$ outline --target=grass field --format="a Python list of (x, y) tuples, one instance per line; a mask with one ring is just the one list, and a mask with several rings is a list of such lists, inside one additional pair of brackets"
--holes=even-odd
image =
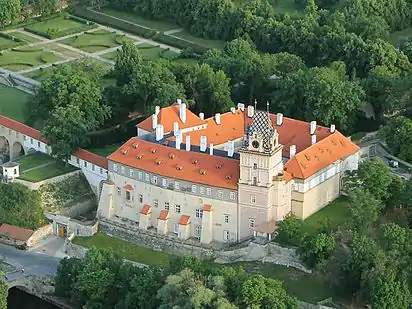
[(121, 146), (121, 144), (111, 144), (113, 145), (109, 145), (99, 148), (95, 148), (89, 149), (87, 150), (98, 155), (106, 157), (107, 156), (111, 154)]
[(147, 19), (138, 15), (135, 13), (122, 12), (114, 10), (107, 8), (102, 8), (101, 12), (121, 19), (129, 21), (129, 22), (137, 24), (144, 27), (163, 32), (166, 31), (179, 28), (179, 26), (175, 24), (163, 21), (159, 21)]
[(224, 47), (225, 43), (224, 41), (216, 40), (205, 39), (197, 37), (192, 35), (187, 31), (183, 30), (185, 31), (178, 32), (171, 35), (191, 42), (192, 42), (204, 47), (209, 48), (213, 48), (220, 49)]
[(28, 77), (41, 82), (42, 81), (50, 75), (55, 67), (51, 66), (44, 69), (34, 70), (23, 75), (27, 77)]
[(390, 42), (395, 46), (399, 46), (402, 42), (407, 40), (412, 37), (412, 26), (401, 31), (397, 31), (390, 34)]
[(55, 36), (56, 37), (64, 36), (67, 32), (67, 31), (71, 31), (76, 29), (80, 32), (88, 29), (89, 26), (71, 19), (66, 19), (63, 17), (58, 17), (35, 23), (31, 24), (26, 27), (27, 29), (32, 30), (38, 33), (46, 33), (51, 30), (56, 33)]
[(18, 71), (27, 69), (49, 63), (55, 62), (62, 59), (60, 57), (48, 51), (44, 51), (40, 48), (34, 47), (29, 48), (24, 48), (3, 52), (1, 53), (0, 58), (0, 67), (13, 71)]
[(37, 182), (51, 178), (71, 172), (77, 169), (63, 162), (53, 158), (49, 157), (52, 160), (41, 164), (48, 164), (41, 167), (39, 163), (39, 168), (35, 168), (27, 172), (23, 172), (20, 178), (27, 181), (32, 182)]
[(92, 53), (110, 48), (121, 45), (124, 40), (131, 40), (126, 37), (118, 34), (114, 32), (104, 31), (94, 31), (96, 32), (87, 33), (77, 36), (69, 38), (59, 41), (59, 43), (68, 45), (82, 50), (88, 52)]
[(26, 120), (25, 113), (28, 105), (33, 97), (29, 94), (18, 89), (0, 84), (0, 115), (8, 117), (18, 121), (23, 122)]
[(20, 164), (20, 171), (23, 172), (26, 170), (30, 169), (43, 164), (50, 162), (54, 162), (55, 160), (54, 158), (50, 156), (40, 152), (35, 152), (37, 153), (30, 154), (16, 161)]
[[(143, 43), (143, 44), (138, 45), (139, 50), (141, 55), (144, 60), (157, 60), (161, 58), (166, 59), (172, 60), (178, 58), (179, 54), (169, 50), (164, 49), (160, 47), (152, 45), (147, 43)], [(104, 58), (115, 61), (117, 55), (117, 51), (112, 52), (108, 53), (102, 55)]]
[(4, 50), (6, 49), (13, 48), (13, 47), (18, 45), (19, 43), (7, 38), (1, 37), (0, 38), (0, 50)]
[(30, 35), (15, 31), (16, 32), (10, 32), (8, 33), (9, 35), (17, 38), (29, 43), (39, 42), (40, 41), (39, 39), (32, 36), (30, 36)]

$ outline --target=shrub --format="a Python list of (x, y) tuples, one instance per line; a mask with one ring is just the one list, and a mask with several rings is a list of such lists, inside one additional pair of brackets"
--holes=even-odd
[(279, 244), (290, 246), (300, 246), (304, 235), (302, 226), (303, 224), (302, 220), (299, 219), (293, 215), (289, 215), (282, 221), (278, 225), (276, 240)]
[(169, 45), (176, 47), (181, 49), (190, 48), (192, 49), (194, 53), (201, 55), (205, 53), (208, 49), (208, 48), (201, 46), (197, 44), (180, 39), (179, 38), (163, 34), (164, 33), (158, 33), (152, 38), (155, 40), (163, 43)]
[(94, 24), (94, 23), (82, 18), (76, 16), (70, 15), (69, 15), (67, 19), (69, 19), (86, 25)]
[(334, 237), (330, 234), (324, 233), (320, 233), (315, 235), (306, 235), (301, 246), (298, 251), (300, 253), (302, 260), (306, 263), (311, 267), (322, 268), (324, 267), (326, 262), (331, 256), (335, 249), (335, 241)]

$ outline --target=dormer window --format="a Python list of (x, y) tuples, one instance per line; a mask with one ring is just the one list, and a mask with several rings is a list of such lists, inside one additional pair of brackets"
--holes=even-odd
[(170, 152), (169, 157), (170, 159), (174, 159), (175, 157), (175, 155), (171, 153)]
[(143, 159), (143, 156), (139, 154), (140, 155), (138, 155), (135, 157), (139, 160)]
[(205, 175), (206, 173), (206, 169), (201, 169), (200, 172), (201, 175)]
[(193, 161), (192, 159), (192, 164), (197, 164), (198, 162), (197, 158), (196, 160), (195, 158)]
[(178, 165), (180, 164), (176, 165), (176, 169), (178, 170), (182, 170), (183, 169), (183, 165)]
[(218, 163), (216, 166), (217, 169), (221, 169), (222, 168), (222, 164)]

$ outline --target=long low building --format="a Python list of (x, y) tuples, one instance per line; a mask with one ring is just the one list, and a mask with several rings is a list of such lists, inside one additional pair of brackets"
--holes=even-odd
[(332, 201), (340, 195), (342, 177), (345, 171), (357, 169), (359, 160), (359, 148), (334, 128), (333, 124), (329, 127), (318, 126), (315, 121), (309, 123), (284, 117), (279, 113), (275, 115), (256, 109), (256, 105), (246, 107), (242, 103), (229, 112), (205, 119), (204, 114), (195, 115), (178, 99), (175, 104), (161, 109), (157, 106), (155, 113), (137, 126), (137, 137), (133, 137), (108, 157), (108, 179), (103, 185), (99, 203), (98, 216), (108, 221), (125, 223), (145, 230), (152, 230), (160, 235), (171, 234), (182, 240), (190, 238), (197, 239), (202, 243), (240, 242), (253, 236), (271, 238), (276, 228), (276, 223), (290, 213), (305, 219)]

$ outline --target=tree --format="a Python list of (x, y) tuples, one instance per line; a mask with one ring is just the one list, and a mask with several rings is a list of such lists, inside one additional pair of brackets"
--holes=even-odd
[(15, 22), (19, 19), (21, 11), (22, 10), (20, 0), (0, 0), (0, 24), (1, 26), (5, 26)]
[(57, 273), (55, 279), (55, 292), (57, 296), (67, 299), (70, 299), (72, 291), (77, 281), (77, 277), (80, 272), (82, 268), (82, 263), (80, 259), (74, 258), (65, 258), (61, 260), (57, 269)]
[(8, 301), (8, 293), (9, 288), (8, 284), (4, 281), (4, 273), (0, 272), (1, 279), (0, 282), (0, 309), (7, 309)]
[(370, 160), (366, 160), (359, 164), (358, 171), (358, 177), (362, 184), (362, 187), (369, 191), (375, 198), (382, 201), (386, 199), (389, 195), (388, 188), (393, 178), (390, 169), (381, 158), (376, 157)]
[(12, 183), (8, 184), (0, 183), (0, 222), (29, 229), (35, 230), (47, 223), (44, 216), (39, 193), (36, 191), (32, 191), (22, 184), (16, 183)]
[(382, 206), (380, 201), (373, 196), (369, 191), (359, 188), (353, 192), (350, 197), (349, 207), (351, 215), (352, 228), (357, 231), (363, 231), (371, 227), (374, 222), (378, 219), (379, 213)]
[(379, 133), (381, 137), (382, 137), (393, 154), (406, 161), (412, 162), (412, 121), (408, 118), (401, 116), (397, 116), (389, 120), (387, 124), (380, 128)]
[(53, 14), (57, 12), (59, 8), (59, 1), (57, 0), (34, 0), (33, 3), (33, 8), (37, 15), (42, 15), (40, 16), (45, 17)]
[(334, 63), (330, 68), (311, 68), (307, 70), (300, 70), (294, 73), (288, 75), (284, 78), (279, 80), (278, 88), (273, 97), (273, 101), (279, 102), (279, 107), (287, 114), (291, 116), (309, 121), (316, 120), (325, 125), (336, 124), (341, 130), (350, 130), (356, 118), (357, 111), (361, 106), (364, 96), (364, 92), (358, 82), (350, 81), (346, 75), (346, 66), (342, 63)]
[(132, 77), (133, 70), (141, 65), (143, 60), (140, 53), (137, 45), (130, 41), (124, 41), (121, 50), (118, 51), (114, 70), (114, 74), (117, 82), (117, 86), (122, 86), (129, 83), (131, 81)]
[(283, 245), (300, 246), (302, 242), (303, 237), (302, 220), (298, 219), (295, 215), (289, 215), (283, 220), (279, 223), (277, 231), (276, 241)]
[(405, 190), (406, 186), (406, 181), (400, 177), (396, 175), (392, 175), (392, 179), (390, 184), (388, 187), (388, 192), (389, 194), (384, 203), (386, 211), (387, 210), (391, 210), (399, 208), (405, 205), (406, 194)]
[(313, 236), (308, 234), (304, 239), (303, 243), (299, 250), (302, 260), (306, 262), (310, 267), (320, 268), (324, 266), (326, 261), (330, 258), (335, 249), (335, 240), (333, 235), (324, 233), (319, 233)]

